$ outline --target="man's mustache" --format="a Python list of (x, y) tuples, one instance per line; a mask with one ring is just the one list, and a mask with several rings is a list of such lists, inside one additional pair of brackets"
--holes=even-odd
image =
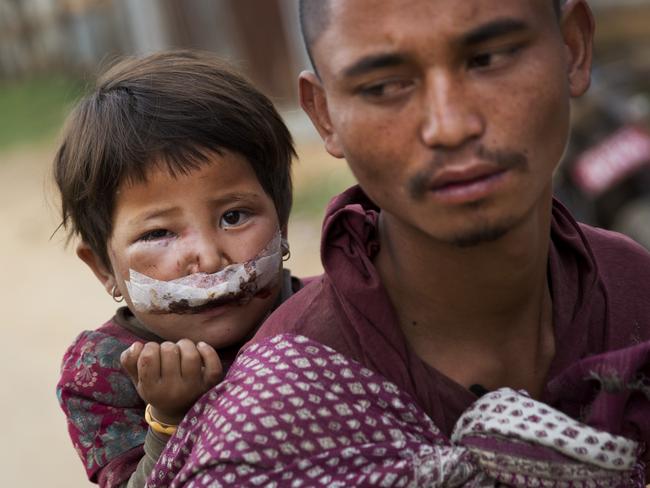
[[(447, 166), (454, 164), (452, 161), (464, 158), (452, 152), (437, 152), (432, 162), (428, 168), (422, 170), (411, 177), (407, 185), (410, 195), (415, 199), (422, 199), (429, 189), (431, 182), (437, 173)], [(494, 164), (498, 170), (520, 169), (524, 171), (527, 170), (529, 165), (527, 156), (523, 153), (517, 151), (507, 150), (491, 150), (480, 144), (474, 151), (474, 155), (475, 159)]]

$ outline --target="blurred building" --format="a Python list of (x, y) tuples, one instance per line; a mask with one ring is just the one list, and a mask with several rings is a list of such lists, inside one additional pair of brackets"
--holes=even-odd
[(118, 56), (129, 54), (142, 54), (170, 48), (195, 48), (213, 51), (232, 61), (280, 105), (293, 103), (296, 91), (296, 73), (309, 62), (300, 42), (296, 0), (0, 0), (0, 78), (14, 78), (63, 70), (81, 73), (94, 73), (98, 66)]
[[(187, 47), (211, 50), (232, 61), (281, 106), (295, 101), (296, 73), (309, 64), (300, 40), (297, 14), (297, 0), (0, 0), (0, 78), (13, 78), (56, 70), (64, 70), (83, 73), (95, 73), (98, 65), (123, 54), (140, 54), (176, 47)], [(646, 59), (650, 58), (650, 0), (589, 0), (599, 17), (598, 32), (599, 52), (606, 57), (616, 57), (621, 52)]]

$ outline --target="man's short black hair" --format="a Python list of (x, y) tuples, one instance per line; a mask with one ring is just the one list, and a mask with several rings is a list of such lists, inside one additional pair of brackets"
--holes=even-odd
[(312, 65), (316, 70), (312, 48), (317, 39), (326, 28), (329, 22), (329, 0), (300, 0), (299, 7), (299, 14), (301, 30), (307, 53)]
[[(315, 70), (316, 68), (313, 55), (313, 45), (327, 27), (329, 22), (329, 16), (330, 4), (329, 0), (300, 0), (299, 7), (299, 15), (302, 34), (306, 49), (310, 60)], [(561, 13), (561, 7), (565, 0), (552, 0), (558, 19)]]

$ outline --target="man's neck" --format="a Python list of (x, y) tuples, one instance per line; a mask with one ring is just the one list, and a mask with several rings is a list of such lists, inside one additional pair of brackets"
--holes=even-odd
[[(421, 358), (462, 384), (473, 382), (506, 383), (535, 390), (535, 385), (527, 384), (526, 379), (534, 370), (547, 367), (553, 352), (551, 304), (546, 275), (550, 234), (550, 201), (544, 208), (538, 209), (500, 239), (468, 248), (462, 248), (435, 240), (384, 212), (380, 221), (381, 249), (375, 261), (385, 287), (397, 312), (398, 319), (408, 341)], [(502, 360), (514, 366), (518, 361), (523, 376), (519, 379), (504, 377)], [(462, 359), (474, 361), (462, 367)]]

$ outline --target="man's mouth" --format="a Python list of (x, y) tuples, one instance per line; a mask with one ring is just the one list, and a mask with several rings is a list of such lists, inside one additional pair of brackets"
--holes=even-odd
[(457, 168), (447, 168), (441, 171), (434, 177), (429, 186), (429, 193), (436, 199), (444, 203), (453, 204), (467, 203), (485, 198), (495, 191), (505, 179), (510, 170), (493, 165), (479, 164)]

